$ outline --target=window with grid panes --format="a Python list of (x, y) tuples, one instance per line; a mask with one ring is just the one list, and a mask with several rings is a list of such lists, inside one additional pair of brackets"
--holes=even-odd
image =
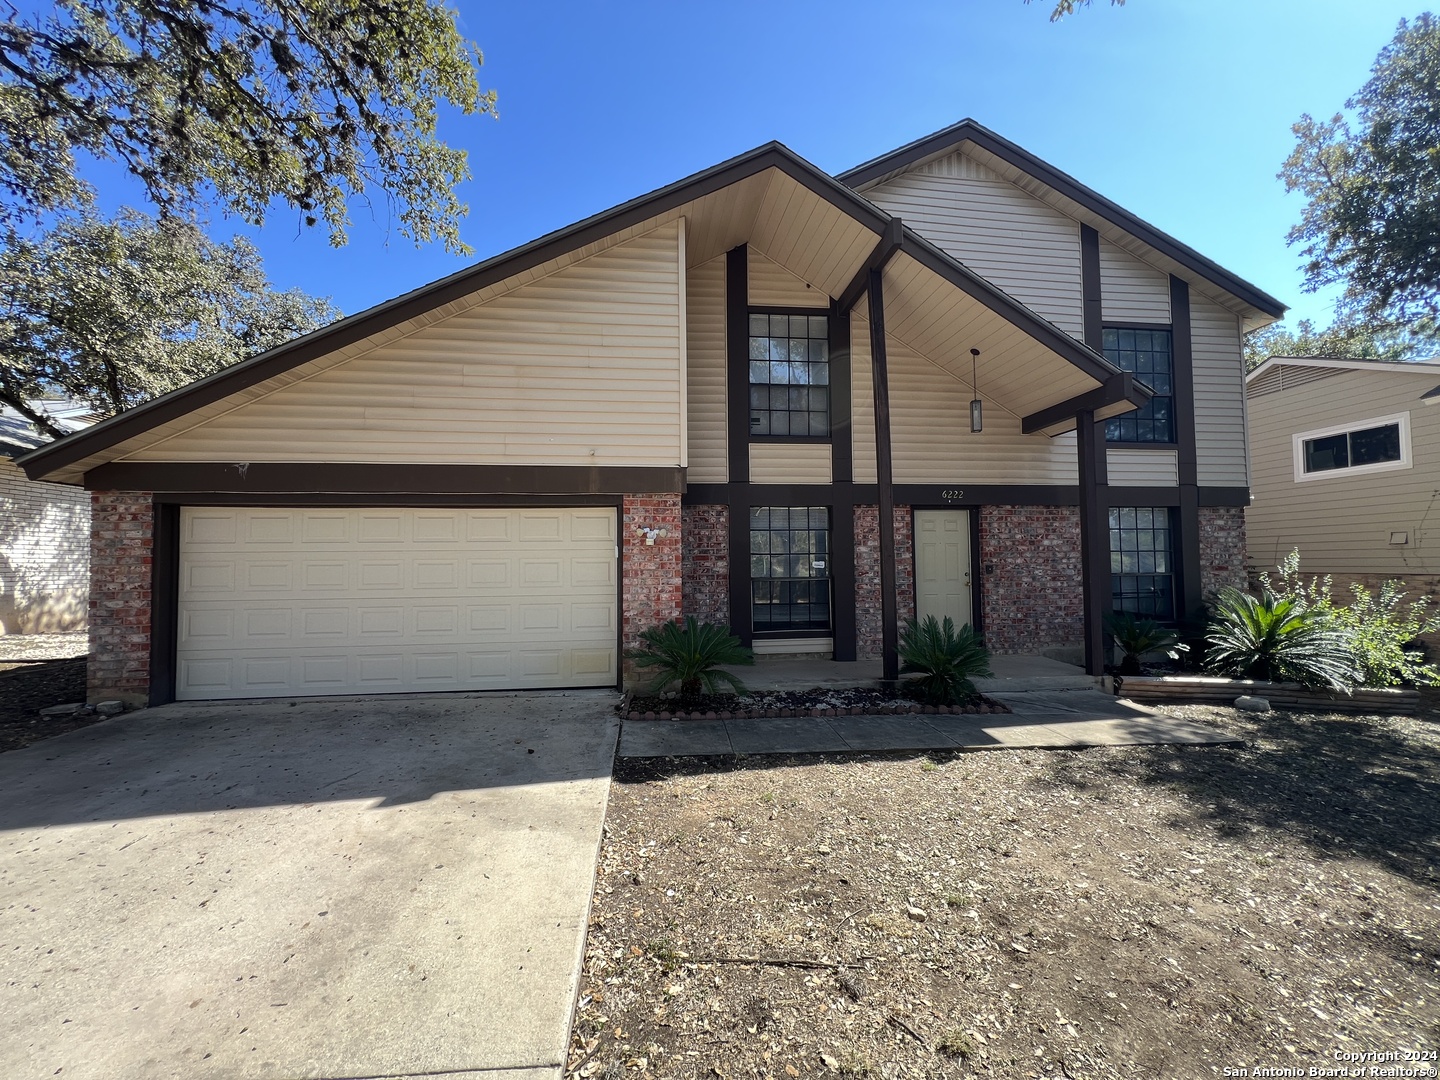
[(821, 314), (751, 314), (749, 318), (750, 399), (750, 432), (752, 436), (828, 437), (830, 433), (830, 401), (828, 336), (828, 316)]
[(752, 602), (752, 628), (757, 634), (769, 631), (827, 630), (831, 628), (829, 565), (829, 512), (827, 507), (753, 507), (750, 516), (750, 538)]
[(1168, 508), (1118, 507), (1109, 509), (1109, 521), (1112, 579), (1112, 609), (1150, 618), (1169, 621), (1175, 617), (1174, 588), (1175, 567), (1173, 537), (1170, 512)]
[(1106, 358), (1122, 370), (1133, 373), (1138, 380), (1155, 392), (1151, 400), (1139, 408), (1110, 419), (1106, 425), (1106, 440), (1112, 442), (1141, 443), (1174, 443), (1172, 337), (1168, 329), (1106, 328), (1103, 332), (1103, 348)]

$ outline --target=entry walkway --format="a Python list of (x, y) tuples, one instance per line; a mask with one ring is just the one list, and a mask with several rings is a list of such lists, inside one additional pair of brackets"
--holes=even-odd
[(1239, 742), (1233, 737), (1091, 689), (1040, 689), (1025, 691), (987, 691), (988, 696), (1012, 709), (1010, 715), (932, 715), (697, 721), (636, 721), (624, 723), (618, 756), (631, 758), (694, 756), (975, 749), (1055, 749), (1107, 746), (1170, 744), (1207, 745)]

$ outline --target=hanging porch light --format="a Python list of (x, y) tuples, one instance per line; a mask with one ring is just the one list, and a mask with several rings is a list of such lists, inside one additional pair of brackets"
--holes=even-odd
[(970, 402), (970, 428), (972, 433), (980, 433), (983, 429), (982, 402), (978, 394), (978, 380), (977, 373), (979, 350), (972, 347), (970, 351), (972, 356), (972, 392), (974, 396)]

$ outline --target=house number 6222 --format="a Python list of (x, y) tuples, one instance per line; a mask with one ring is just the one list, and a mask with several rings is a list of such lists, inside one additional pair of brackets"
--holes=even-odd
[(964, 493), (962, 489), (946, 489), (941, 492), (943, 501), (957, 501), (963, 498)]

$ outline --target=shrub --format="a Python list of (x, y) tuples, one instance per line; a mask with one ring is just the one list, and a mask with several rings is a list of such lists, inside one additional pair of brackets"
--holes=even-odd
[(1278, 597), (1266, 587), (1259, 598), (1229, 587), (1219, 592), (1208, 637), (1207, 668), (1224, 674), (1275, 681), (1290, 681), (1347, 692), (1358, 683), (1359, 675), (1348, 637), (1332, 618), (1317, 610), (1307, 609), (1297, 597)]
[(722, 684), (740, 694), (746, 693), (743, 683), (731, 673), (719, 669), (721, 665), (741, 666), (754, 664), (753, 652), (743, 646), (727, 627), (708, 623), (700, 624), (692, 617), (686, 617), (683, 626), (668, 622), (640, 633), (641, 646), (627, 651), (626, 656), (635, 661), (636, 667), (657, 669), (647, 692), (659, 694), (678, 682), (680, 699), (694, 699), (702, 693), (716, 693)]
[(979, 695), (971, 679), (975, 677), (991, 677), (988, 654), (979, 635), (967, 624), (957, 632), (952, 619), (947, 616), (942, 625), (932, 616), (927, 616), (923, 623), (908, 619), (900, 635), (898, 648), (902, 674), (919, 674), (921, 678), (911, 681), (911, 687), (920, 700), (937, 705), (963, 704), (975, 700)]
[[(1347, 636), (1361, 674), (1361, 684), (1367, 687), (1389, 687), (1403, 684), (1426, 685), (1440, 682), (1440, 670), (1424, 662), (1423, 651), (1412, 643), (1422, 635), (1440, 631), (1440, 614), (1431, 614), (1429, 603), (1423, 596), (1405, 605), (1402, 583), (1394, 580), (1384, 582), (1375, 594), (1359, 583), (1349, 585), (1353, 600), (1348, 606), (1335, 604), (1331, 576), (1315, 577), (1306, 582), (1300, 574), (1298, 549), (1294, 549), (1280, 565), (1277, 595), (1296, 598), (1304, 607), (1329, 617)], [(1260, 574), (1262, 585), (1271, 586), (1268, 574)]]
[(1172, 660), (1189, 651), (1188, 646), (1181, 643), (1178, 632), (1149, 619), (1137, 619), (1132, 613), (1120, 611), (1107, 615), (1105, 621), (1106, 628), (1123, 654), (1118, 670), (1121, 675), (1137, 675), (1141, 673), (1140, 660), (1146, 654), (1159, 650)]

